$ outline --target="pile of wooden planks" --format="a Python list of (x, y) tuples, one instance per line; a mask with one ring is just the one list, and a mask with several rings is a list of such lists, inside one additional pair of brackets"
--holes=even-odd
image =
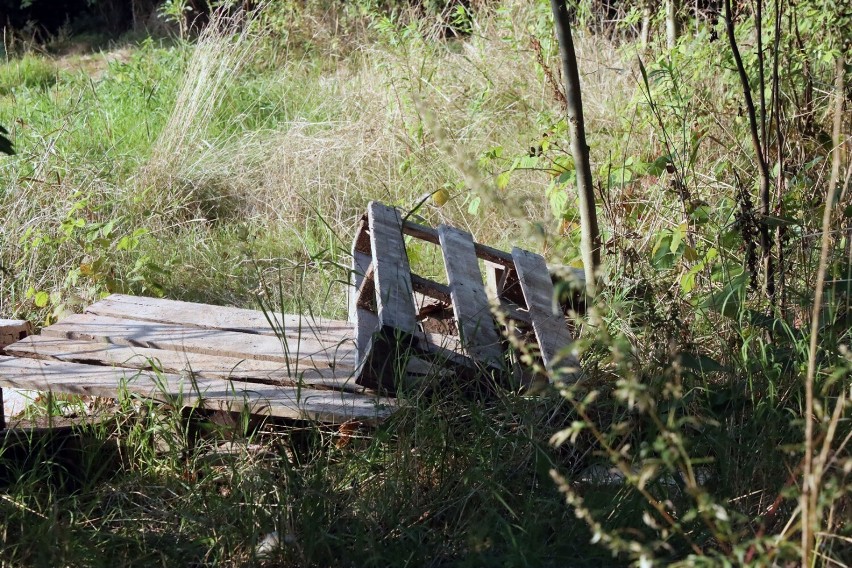
[[(551, 277), (543, 257), (518, 248), (508, 253), (475, 242), (470, 234), (445, 224), (434, 229), (406, 220), (397, 209), (372, 201), (354, 239), (349, 322), (345, 322), (151, 298), (113, 295), (42, 330), (41, 335), (24, 337), (29, 330), (8, 324), (0, 358), (0, 388), (119, 398), (131, 394), (176, 405), (334, 423), (381, 421), (397, 409), (396, 400), (378, 393), (395, 393), (401, 383), (422, 385), (424, 379), (477, 381), (484, 376), (522, 386), (539, 377), (573, 381), (579, 377), (579, 365), (569, 350), (572, 338), (563, 312), (555, 307)], [(411, 273), (405, 238), (418, 239), (440, 247), (447, 275), (446, 285)], [(429, 325), (435, 313), (445, 314), (438, 329)]]
[[(517, 372), (518, 350), (532, 352), (549, 374), (565, 381), (577, 380), (580, 373), (578, 362), (570, 353), (572, 338), (564, 314), (555, 308), (553, 283), (545, 260), (539, 255), (517, 248), (509, 253), (475, 242), (470, 234), (445, 224), (434, 229), (409, 221), (397, 209), (371, 201), (353, 243), (352, 296), (350, 300), (350, 319), (356, 326), (358, 369), (358, 384), (392, 390), (416, 377), (449, 375), (467, 377), (485, 374), (517, 377), (522, 385), (530, 381), (530, 375)], [(407, 236), (440, 246), (446, 270), (447, 285), (411, 273), (405, 242)], [(451, 310), (453, 320), (445, 333), (429, 333), (422, 323), (434, 311), (435, 303)], [(480, 268), (480, 259), (487, 275), (484, 280)]]
[(200, 304), (113, 294), (89, 307), (83, 314), (72, 315), (42, 330), (41, 336), (30, 336), (5, 347), (6, 356), (0, 356), (0, 387), (117, 398), (129, 393), (180, 406), (197, 405), (209, 409), (337, 423), (349, 420), (379, 421), (395, 410), (395, 401), (377, 396), (354, 383), (355, 346), (351, 323)]

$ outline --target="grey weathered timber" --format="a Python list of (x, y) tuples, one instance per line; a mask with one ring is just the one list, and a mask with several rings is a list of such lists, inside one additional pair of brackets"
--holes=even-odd
[(429, 280), (415, 274), (411, 274), (411, 280), (414, 291), (423, 295), (440, 301), (448, 304), (452, 301), (449, 286)]
[(42, 330), (42, 335), (96, 341), (149, 348), (274, 361), (290, 364), (293, 372), (299, 367), (353, 367), (355, 362), (354, 346), (350, 340), (339, 345), (328, 345), (311, 338), (289, 339), (284, 341), (280, 338), (262, 335), (190, 327), (154, 322), (145, 322), (86, 314), (79, 314), (70, 316)]
[(370, 234), (370, 241), (373, 259), (376, 292), (377, 314), (381, 327), (411, 334), (416, 331), (416, 317), (410, 273), (410, 268), (404, 244), (402, 232), (402, 220), (397, 210), (377, 202), (370, 202), (368, 210), (368, 219)]
[(470, 234), (446, 225), (441, 225), (438, 230), (449, 286), (452, 303), (463, 347), (472, 359), (497, 367), (503, 367), (503, 352), (480, 272), (473, 239)]
[(47, 336), (30, 336), (7, 348), (6, 353), (13, 356), (122, 367), (130, 369), (149, 370), (156, 369), (165, 373), (186, 374), (191, 373), (204, 378), (236, 380), (286, 386), (302, 386), (359, 391), (364, 390), (354, 385), (353, 370), (334, 370), (326, 368), (301, 368), (296, 371), (279, 362), (148, 348)]
[(272, 312), (265, 314), (261, 311), (238, 308), (200, 304), (164, 299), (140, 297), (118, 294), (114, 294), (86, 308), (86, 313), (141, 321), (174, 324), (192, 327), (274, 336), (281, 334), (289, 338), (299, 337), (312, 338), (319, 341), (335, 343), (352, 335), (351, 325), (346, 322), (296, 315), (288, 315)]
[(0, 352), (7, 346), (31, 334), (32, 328), (29, 322), (25, 320), (20, 320), (0, 319)]
[[(478, 258), (499, 264), (507, 267), (512, 265), (512, 260), (511, 255), (498, 249), (479, 243), (474, 243), (476, 254)], [(440, 244), (440, 238), (437, 230), (411, 221), (405, 221), (403, 227), (404, 234), (435, 244)]]
[[(0, 319), (0, 354), (2, 354), (7, 346), (16, 342), (28, 336), (32, 332), (32, 328), (29, 322), (25, 320), (18, 320)], [(0, 430), (6, 429), (5, 408), (3, 398), (3, 391), (0, 387)]]
[[(362, 295), (366, 292), (365, 288), (369, 288), (369, 294), (375, 294), (375, 284), (371, 281), (367, 281), (367, 277), (371, 270), (372, 257), (368, 254), (353, 248), (353, 261), (355, 265), (352, 294), (350, 302), (350, 317), (352, 317), (355, 328), (356, 348), (358, 362), (363, 361), (369, 346), (370, 337), (379, 329), (379, 318), (373, 313), (359, 304), (359, 301), (363, 301)], [(356, 247), (358, 242), (356, 238)]]
[(553, 310), (554, 291), (545, 261), (541, 256), (518, 248), (513, 248), (512, 255), (532, 324), (540, 348), (542, 359), (546, 368), (551, 371), (558, 371), (558, 376), (565, 380), (576, 380), (579, 376), (579, 366), (577, 360), (565, 353), (572, 339), (563, 315)]
[(110, 367), (0, 356), (0, 385), (7, 387), (73, 394), (120, 398), (125, 392), (180, 406), (199, 405), (208, 409), (241, 412), (287, 418), (337, 422), (355, 419), (368, 421), (381, 419), (393, 412), (395, 404), (392, 400), (336, 391), (286, 387), (215, 380)]

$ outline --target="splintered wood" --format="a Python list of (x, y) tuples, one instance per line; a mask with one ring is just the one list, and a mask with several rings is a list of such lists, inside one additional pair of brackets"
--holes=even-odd
[[(451, 377), (456, 381), (486, 375), (495, 378), (513, 376), (523, 387), (529, 383), (532, 375), (518, 366), (519, 355), (510, 343), (521, 344), (521, 351), (538, 359), (549, 375), (563, 381), (576, 381), (580, 375), (579, 363), (570, 353), (571, 334), (562, 311), (555, 308), (553, 283), (542, 256), (516, 248), (510, 254), (474, 241), (470, 234), (447, 225), (432, 229), (407, 220), (395, 209), (373, 202), (362, 220), (353, 244), (352, 293), (350, 300), (350, 319), (356, 326), (357, 385), (391, 390), (425, 377)], [(405, 236), (423, 240), (440, 246), (449, 284), (442, 284), (411, 273), (405, 248)], [(432, 314), (453, 314), (437, 333), (427, 325)], [(479, 260), (485, 264), (487, 286), (483, 281)], [(511, 335), (517, 340), (511, 343), (503, 338)]]
[(354, 334), (350, 323), (167, 300), (113, 295), (89, 307), (83, 314), (70, 316), (43, 330), (41, 335), (26, 337), (4, 348), (6, 356), (0, 357), (0, 387), (116, 398), (133, 395), (177, 405), (288, 418), (340, 423), (355, 419), (368, 422), (382, 420), (396, 410), (395, 402), (355, 384), (354, 376), (356, 363)]

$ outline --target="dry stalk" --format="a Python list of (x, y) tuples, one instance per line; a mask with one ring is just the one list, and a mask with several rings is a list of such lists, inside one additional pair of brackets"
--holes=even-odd
[(801, 550), (802, 566), (807, 567), (812, 564), (814, 551), (814, 535), (818, 530), (818, 501), (821, 473), (825, 456), (821, 455), (819, 460), (814, 461), (815, 438), (814, 427), (814, 384), (816, 372), (816, 356), (818, 345), (819, 319), (823, 298), (823, 290), (832, 240), (830, 231), (833, 205), (839, 179), (841, 155), (841, 129), (844, 101), (844, 58), (841, 54), (836, 60), (836, 72), (835, 89), (836, 103), (833, 130), (833, 152), (831, 176), (826, 196), (822, 224), (821, 249), (816, 281), (814, 304), (812, 311), (809, 353), (805, 388), (806, 392), (805, 427), (805, 462), (801, 498)]

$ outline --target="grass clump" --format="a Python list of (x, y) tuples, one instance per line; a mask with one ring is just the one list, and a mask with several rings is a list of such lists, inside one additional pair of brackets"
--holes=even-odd
[(0, 64), (0, 96), (7, 96), (20, 89), (32, 89), (45, 90), (58, 83), (59, 71), (54, 63), (48, 58), (31, 54), (26, 54), (19, 58), (8, 60)]

